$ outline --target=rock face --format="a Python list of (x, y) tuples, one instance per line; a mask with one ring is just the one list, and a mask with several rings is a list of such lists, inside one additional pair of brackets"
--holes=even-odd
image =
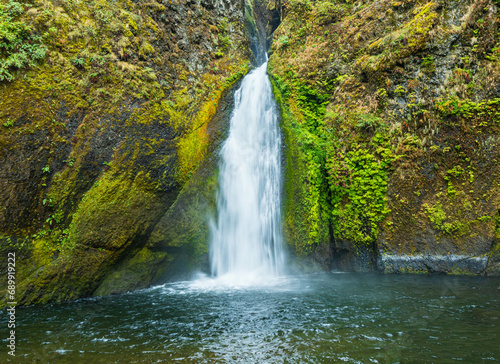
[(498, 1), (321, 1), (291, 0), (280, 5), (283, 21), (275, 32), (269, 66), (278, 100), (282, 106), (283, 126), (287, 141), (286, 234), (291, 248), (300, 255), (315, 259), (325, 268), (362, 271), (377, 270), (390, 273), (417, 272), (499, 275), (498, 240), (500, 236), (500, 148), (500, 49)]
[(8, 251), (15, 251), (17, 258), (18, 304), (67, 300), (97, 294), (117, 293), (163, 281), (189, 266), (202, 264), (208, 240), (200, 217), (213, 202), (216, 175), (215, 152), (225, 134), (234, 83), (246, 73), (252, 58), (248, 41), (252, 16), (243, 1), (216, 0), (170, 1), (109, 1), (94, 0), (82, 2), (32, 1), (28, 5), (9, 0), (0, 5), (1, 17), (10, 33), (0, 39), (4, 43), (21, 44), (0, 53), (5, 62), (0, 69), (0, 240), (0, 253), (6, 257)]
[(389, 273), (418, 272), (500, 275), (500, 146), (500, 57), (498, 0), (424, 1), (241, 1), (219, 0), (125, 1), (31, 1), (27, 4), (9, 0), (0, 4), (1, 37), (0, 60), (0, 253), (17, 252), (17, 303), (28, 304), (123, 292), (172, 279), (195, 267), (205, 267), (208, 240), (207, 217), (215, 208), (218, 148), (224, 139), (232, 106), (232, 92), (254, 58), (249, 49), (267, 44), (262, 35), (274, 32), (269, 69), (281, 107), (286, 148), (285, 234), (293, 253), (323, 267), (362, 271), (377, 270)]

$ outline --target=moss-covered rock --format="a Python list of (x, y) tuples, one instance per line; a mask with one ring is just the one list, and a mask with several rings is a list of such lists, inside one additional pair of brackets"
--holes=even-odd
[[(0, 80), (0, 206), (0, 251), (17, 251), (18, 262), (19, 302), (25, 304), (73, 299), (94, 294), (112, 293), (144, 286), (158, 279), (175, 258), (172, 254), (150, 250), (145, 246), (156, 225), (177, 199), (179, 193), (214, 150), (212, 121), (226, 91), (247, 72), (251, 56), (245, 21), (244, 4), (220, 0), (196, 1), (70, 1), (64, 2), (35, 0), (22, 3), (10, 0), (0, 8), (0, 21), (25, 28), (8, 28), (15, 36), (1, 34), (0, 41), (44, 47), (46, 53), (37, 53), (25, 63), (2, 63), (2, 72), (11, 75)], [(1, 51), (2, 60), (22, 55), (23, 47), (9, 53)], [(153, 266), (148, 270), (142, 269), (148, 262)]]
[(97, 290), (93, 294), (99, 296), (104, 295), (115, 294), (142, 288), (149, 286), (153, 282), (157, 281), (167, 275), (167, 270), (174, 259), (175, 258), (166, 252), (154, 252), (145, 247), (131, 258), (118, 265), (112, 273), (108, 274)]
[[(207, 128), (207, 157), (182, 189), (169, 209), (160, 217), (151, 233), (145, 234), (144, 248), (136, 253), (130, 253), (131, 258), (115, 266), (112, 273), (107, 276), (105, 280), (96, 291), (98, 295), (118, 293), (133, 289), (141, 288), (175, 279), (184, 278), (194, 270), (203, 270), (208, 271), (208, 257), (209, 227), (210, 219), (215, 216), (218, 167), (218, 153), (223, 142), (227, 136), (230, 118), (234, 103), (234, 92), (238, 83), (222, 95), (217, 112)], [(144, 224), (129, 224), (129, 226), (140, 226)], [(135, 243), (134, 247), (141, 246)]]
[[(285, 230), (290, 245), (299, 253), (315, 257), (328, 267), (357, 270), (378, 269), (389, 272), (408, 272), (415, 271), (484, 274), (492, 249), (500, 204), (498, 143), (500, 130), (498, 107), (500, 101), (499, 4), (493, 1), (325, 1), (295, 0), (283, 3), (283, 21), (274, 34), (269, 69), (282, 110), (287, 147), (287, 189), (285, 205)], [(488, 275), (498, 269), (490, 257)]]

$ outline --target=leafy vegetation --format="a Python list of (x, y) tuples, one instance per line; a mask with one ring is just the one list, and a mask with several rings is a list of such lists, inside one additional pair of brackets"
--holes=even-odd
[[(321, 1), (293, 0), (287, 3), (283, 22), (275, 33), (269, 68), (283, 115), (283, 126), (287, 140), (287, 165), (293, 165), (293, 171), (287, 171), (286, 228), (298, 252), (310, 252), (318, 245), (355, 249), (363, 246), (393, 253), (413, 254), (424, 246), (440, 255), (450, 251), (472, 254), (477, 236), (486, 241), (491, 238), (494, 224), (490, 217), (495, 216), (499, 207), (497, 178), (499, 174), (498, 136), (500, 132), (497, 87), (500, 77), (498, 18), (490, 1), (482, 0), (467, 7), (461, 4), (451, 10), (449, 3), (442, 1), (405, 2)], [(433, 228), (439, 245), (430, 243), (426, 231)], [(451, 25), (449, 16), (460, 21), (461, 27)]]
[(10, 0), (4, 4), (0, 2), (0, 81), (12, 81), (14, 77), (13, 73), (15, 70), (34, 66), (38, 61), (43, 60), (46, 56), (48, 49), (44, 42), (44, 38), (50, 37), (50, 33), (54, 32), (53, 27), (42, 36), (38, 32), (33, 25), (28, 24), (24, 21), (16, 20), (24, 11), (26, 4)]
[[(302, 243), (305, 247), (317, 244), (325, 239), (324, 232), (326, 226), (332, 225), (335, 237), (367, 244), (374, 242), (378, 234), (378, 224), (382, 221), (389, 211), (386, 204), (387, 172), (397, 158), (391, 150), (390, 140), (384, 133), (384, 125), (378, 117), (370, 114), (352, 115), (352, 121), (344, 120), (357, 128), (365, 130), (380, 130), (372, 137), (361, 134), (357, 136), (368, 143), (363, 148), (361, 143), (356, 149), (345, 152), (341, 145), (341, 141), (330, 118), (339, 118), (337, 114), (326, 114), (326, 106), (329, 102), (328, 94), (311, 87), (291, 81), (291, 86), (277, 77), (274, 81), (279, 100), (286, 115), (284, 125), (294, 136), (300, 148), (301, 159), (304, 166), (303, 177), (307, 181), (302, 190), (304, 211), (295, 210), (294, 219), (300, 219), (299, 214), (305, 214), (305, 228), (307, 238)], [(294, 113), (284, 102), (295, 105), (296, 109)], [(294, 182), (299, 177), (289, 176)], [(293, 193), (289, 187), (289, 194)]]

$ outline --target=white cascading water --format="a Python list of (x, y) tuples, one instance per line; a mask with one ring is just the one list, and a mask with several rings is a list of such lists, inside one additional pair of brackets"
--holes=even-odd
[(281, 144), (276, 105), (266, 70), (267, 62), (244, 77), (240, 89), (235, 92), (235, 108), (231, 118), (229, 135), (221, 151), (221, 159), (219, 169), (218, 214), (217, 220), (211, 224), (210, 258), (212, 275), (236, 284), (259, 281), (278, 275), (282, 272), (284, 261), (281, 230), (281, 167), (280, 162)]

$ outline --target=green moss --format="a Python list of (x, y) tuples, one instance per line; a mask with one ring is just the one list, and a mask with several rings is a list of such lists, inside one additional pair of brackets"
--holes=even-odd
[[(23, 171), (29, 171), (34, 188), (27, 191), (31, 206), (23, 206), (29, 216), (0, 232), (26, 254), (26, 261), (18, 261), (21, 268), (30, 266), (30, 259), (36, 260), (41, 279), (29, 268), (20, 279), (26, 289), (24, 302), (75, 298), (92, 292), (117, 261), (130, 259), (145, 243), (155, 224), (176, 198), (178, 193), (207, 157), (207, 128), (213, 117), (222, 93), (248, 71), (248, 45), (238, 13), (219, 15), (199, 5), (197, 12), (174, 22), (191, 36), (194, 29), (208, 36), (202, 41), (223, 55), (215, 59), (204, 51), (199, 43), (190, 43), (187, 49), (179, 49), (174, 35), (168, 30), (172, 23), (155, 22), (161, 12), (169, 14), (174, 10), (160, 4), (120, 0), (113, 2), (98, 0), (60, 2), (33, 0), (12, 13), (14, 1), (2, 2), (0, 21), (0, 43), (10, 47), (8, 52), (0, 46), (0, 61), (17, 52), (19, 57), (27, 43), (34, 52), (45, 46), (46, 53), (44, 58), (28, 57), (25, 65), (5, 68), (16, 78), (0, 87), (0, 151), (15, 151)], [(194, 52), (198, 54), (196, 69), (192, 70), (188, 61)], [(27, 147), (33, 155), (20, 157), (21, 146)], [(85, 271), (80, 280), (70, 269)], [(220, 29), (207, 23), (221, 24)], [(199, 254), (205, 247), (196, 248)], [(20, 46), (13, 48), (12, 41)]]
[[(335, 233), (339, 238), (362, 244), (370, 244), (377, 240), (379, 230), (378, 225), (390, 211), (387, 207), (387, 172), (395, 158), (389, 149), (383, 150), (379, 148), (378, 152), (382, 154), (382, 158), (374, 156), (367, 150), (359, 149), (348, 153), (343, 160), (347, 169), (339, 171), (338, 164), (331, 163), (330, 183), (333, 201), (332, 205), (333, 225)], [(345, 171), (346, 176), (339, 180), (339, 174)], [(335, 160), (335, 154), (331, 160)], [(383, 137), (379, 136), (382, 142)]]
[(297, 252), (305, 252), (310, 250), (310, 246), (328, 239), (328, 224), (329, 218), (326, 206), (329, 204), (325, 170), (325, 138), (323, 117), (325, 113), (325, 102), (326, 96), (310, 86), (299, 84), (294, 85), (294, 93), (298, 94), (294, 112), (283, 100), (283, 96), (287, 97), (291, 94), (287, 86), (283, 85), (282, 80), (273, 78), (275, 96), (281, 108), (282, 120), (282, 129), (284, 130), (287, 147), (287, 163), (285, 192), (287, 197), (285, 205), (286, 215), (286, 230), (288, 241), (293, 243)]
[(477, 276), (477, 274), (472, 273), (468, 270), (463, 268), (456, 267), (452, 267), (449, 272), (446, 273), (450, 275), (470, 276)]
[(421, 274), (419, 275), (425, 274), (429, 274), (429, 272), (428, 270), (416, 269), (411, 268), (407, 267), (408, 268), (401, 268), (400, 271), (403, 274)]
[(153, 282), (156, 282), (159, 278), (163, 278), (165, 271), (174, 257), (164, 252), (154, 252), (144, 247), (130, 259), (124, 262), (112, 272), (114, 273), (109, 274), (93, 295), (99, 296), (120, 293), (147, 286)]
[(75, 245), (83, 247), (100, 248), (111, 250), (122, 249), (132, 242), (136, 237), (145, 232), (158, 217), (158, 214), (161, 210), (161, 204), (157, 196), (150, 192), (149, 177), (143, 174), (139, 174), (132, 180), (124, 176), (114, 176), (106, 175), (95, 183), (93, 187), (85, 194), (74, 215), (70, 226), (69, 238)]
[(425, 213), (434, 227), (442, 232), (446, 236), (451, 236), (455, 238), (468, 235), (474, 228), (482, 225), (489, 226), (492, 220), (492, 216), (481, 216), (476, 219), (467, 218), (467, 210), (471, 210), (472, 208), (466, 201), (465, 203), (461, 202), (462, 206), (454, 211), (454, 213), (447, 215), (444, 210), (441, 202), (437, 202), (432, 207), (425, 203), (422, 207)]
[[(283, 125), (288, 146), (287, 161), (295, 166), (287, 175), (287, 190), (287, 225), (295, 242), (299, 245), (298, 251), (303, 251), (308, 246), (317, 244), (328, 239), (328, 225), (333, 226), (334, 239), (345, 239), (362, 244), (368, 244), (376, 240), (379, 231), (378, 225), (388, 213), (386, 206), (387, 171), (396, 158), (390, 148), (389, 139), (379, 132), (369, 140), (370, 150), (360, 148), (346, 153), (338, 151), (340, 142), (336, 133), (325, 125), (327, 95), (314, 88), (298, 83), (292, 83), (292, 87), (276, 76), (273, 80), (278, 101), (281, 105)], [(370, 120), (370, 127), (381, 126), (379, 118), (369, 115), (363, 116), (357, 115), (358, 120)], [(306, 222), (302, 227), (297, 223), (292, 223), (293, 219)], [(283, 96), (287, 97), (286, 105), (283, 101)], [(372, 147), (375, 152), (371, 154)], [(362, 129), (366, 129), (364, 123)]]
[(5, 81), (11, 81), (15, 78), (12, 71), (35, 66), (36, 63), (44, 59), (46, 56), (48, 49), (44, 42), (48, 40), (54, 34), (54, 28), (50, 28), (43, 36), (40, 36), (33, 25), (27, 22), (18, 20), (25, 9), (25, 4), (15, 1), (10, 0), (0, 5), (0, 82)]
[(496, 239), (500, 239), (500, 213), (499, 215), (496, 223), (495, 232), (495, 237)]
[(480, 102), (474, 102), (470, 100), (464, 100), (455, 97), (445, 100), (439, 100), (436, 104), (436, 109), (442, 117), (458, 117), (476, 120), (478, 121), (479, 126), (488, 126), (488, 119), (496, 123), (500, 123), (500, 114), (499, 109), (500, 103), (500, 99), (497, 98)]
[(427, 216), (428, 216), (430, 221), (438, 228), (442, 227), (443, 222), (448, 218), (442, 209), (442, 205), (438, 201), (435, 206), (430, 206), (426, 204), (423, 205), (423, 208), (425, 208)]
[[(195, 115), (192, 122), (185, 130), (182, 136), (178, 142), (178, 152), (179, 164), (177, 176), (180, 183), (185, 183), (196, 171), (206, 156), (206, 152), (209, 144), (207, 133), (207, 128), (210, 121), (216, 113), (218, 103), (224, 92), (230, 88), (235, 82), (246, 74), (248, 70), (248, 63), (242, 62), (236, 66), (230, 65), (225, 71), (225, 77), (207, 77), (207, 81), (211, 79), (211, 91), (199, 108)], [(179, 118), (179, 113), (185, 113), (178, 109), (168, 108), (171, 118), (174, 119)], [(191, 99), (191, 105), (194, 100)]]
[(148, 239), (147, 244), (148, 248), (154, 251), (167, 251), (174, 260), (169, 270), (170, 273), (184, 273), (188, 269), (198, 269), (205, 262), (208, 251), (209, 233), (209, 222), (216, 214), (216, 201), (218, 181), (218, 159), (215, 155), (223, 141), (227, 137), (232, 108), (227, 106), (234, 103), (231, 90), (227, 90), (220, 98), (224, 108), (219, 108), (211, 123), (207, 143), (207, 151), (212, 157), (201, 160), (200, 165), (185, 184), (175, 200), (156, 225)]
[(429, 33), (433, 26), (438, 14), (434, 11), (437, 5), (434, 1), (428, 3), (413, 11), (414, 18), (408, 22), (402, 27), (370, 44), (367, 49), (373, 56), (361, 57), (356, 66), (365, 70), (376, 71), (394, 66), (396, 60), (407, 56), (420, 50), (425, 49), (427, 41), (429, 40)]
[[(459, 44), (452, 47), (446, 57), (442, 51), (457, 33), (468, 43), (478, 18), (485, 19), (480, 30), (496, 28), (485, 14), (481, 5), (450, 4), (443, 1), (428, 1), (395, 5), (390, 1), (371, 3), (324, 3), (299, 0), (289, 2), (283, 21), (274, 34), (273, 51), (269, 61), (269, 69), (283, 116), (283, 127), (287, 143), (287, 163), (294, 168), (286, 177), (286, 230), (297, 245), (295, 250), (307, 252), (325, 240), (341, 249), (355, 249), (356, 244), (381, 249), (381, 236), (389, 252), (406, 254), (423, 250), (444, 254), (449, 251), (473, 254), (477, 250), (484, 251), (492, 233), (492, 222), (488, 219), (500, 205), (497, 197), (498, 157), (495, 140), (499, 130), (496, 99), (480, 99), (493, 92), (499, 78), (498, 47), (486, 48), (498, 42), (498, 34), (491, 32), (476, 41), (486, 50), (482, 56), (472, 49), (460, 48), (465, 54), (462, 65), (446, 78), (440, 87), (429, 87), (429, 80), (452, 64), (461, 64), (457, 57)], [(458, 8), (471, 19), (460, 27), (450, 27), (450, 18), (458, 16), (454, 11)], [(481, 64), (485, 71), (474, 68), (470, 64)], [(437, 242), (427, 237), (435, 231)], [(327, 15), (323, 9), (336, 9)]]

